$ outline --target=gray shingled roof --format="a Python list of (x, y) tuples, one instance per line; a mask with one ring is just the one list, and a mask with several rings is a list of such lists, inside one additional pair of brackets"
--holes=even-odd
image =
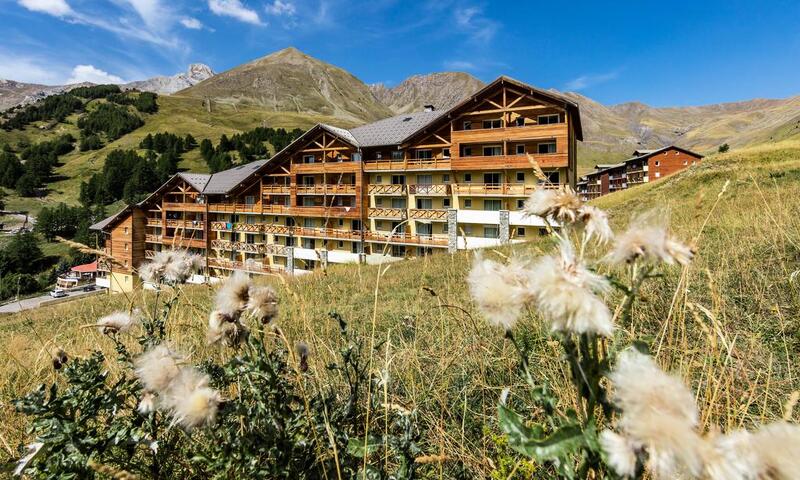
[(319, 124), (321, 128), (322, 128), (339, 137), (342, 138), (352, 144), (354, 146), (359, 148), (360, 144), (352, 134), (351, 132), (345, 129), (325, 124)]
[(211, 178), (211, 174), (203, 174), (187, 172), (182, 172), (177, 174), (182, 178), (194, 188), (199, 191), (202, 192)]
[(92, 230), (102, 231), (108, 226), (113, 223), (124, 214), (130, 210), (130, 206), (125, 206), (123, 209), (112, 215), (90, 226), (89, 229)]
[(350, 131), (360, 147), (368, 147), (400, 144), (410, 136), (448, 112), (444, 110), (435, 110), (410, 113), (396, 116), (351, 129)]
[(239, 166), (210, 175), (210, 178), (206, 184), (204, 189), (200, 190), (203, 194), (223, 194), (227, 193), (266, 163), (269, 160), (260, 160)]

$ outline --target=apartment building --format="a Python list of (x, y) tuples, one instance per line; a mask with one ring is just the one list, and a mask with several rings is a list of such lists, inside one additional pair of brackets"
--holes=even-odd
[(674, 146), (667, 146), (659, 149), (645, 150), (635, 150), (631, 158), (616, 164), (602, 164), (596, 165), (593, 171), (581, 177), (577, 184), (577, 191), (581, 198), (585, 201), (639, 184), (652, 182), (685, 169), (701, 161), (703, 156), (689, 150)]
[[(273, 157), (214, 174), (178, 173), (141, 203), (133, 205), (91, 227), (105, 235), (107, 254), (116, 261), (105, 263), (112, 288), (126, 289), (136, 281), (133, 273), (137, 265), (160, 250), (173, 247), (193, 250), (206, 258), (207, 276), (225, 276), (232, 270), (245, 270), (255, 273), (300, 273), (328, 263), (379, 263), (408, 257), (523, 241), (544, 233), (543, 219), (526, 217), (521, 211), (525, 199), (536, 187), (551, 188), (576, 184), (576, 142), (583, 140), (578, 105), (563, 97), (502, 76), (473, 95), (443, 111), (428, 105), (424, 111), (401, 115), (347, 130), (319, 123)], [(534, 176), (532, 160), (546, 173), (547, 182)]]

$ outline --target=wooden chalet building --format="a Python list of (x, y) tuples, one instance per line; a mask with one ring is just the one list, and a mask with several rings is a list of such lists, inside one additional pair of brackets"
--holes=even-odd
[(173, 247), (197, 252), (205, 257), (208, 276), (224, 276), (232, 270), (244, 270), (256, 273), (295, 273), (328, 263), (378, 263), (399, 258), (488, 246), (528, 239), (543, 232), (543, 220), (524, 216), (521, 211), (525, 199), (541, 182), (533, 173), (529, 154), (549, 176), (543, 187), (576, 186), (576, 141), (583, 140), (578, 105), (563, 97), (502, 76), (452, 108), (404, 114), (347, 130), (319, 123), (269, 160), (258, 161), (214, 174), (178, 173), (141, 203), (133, 205), (93, 226), (106, 236), (106, 252), (117, 261), (110, 264), (112, 290), (118, 273), (120, 290), (132, 287), (134, 268), (157, 251)]
[(694, 165), (701, 160), (703, 156), (689, 150), (674, 146), (669, 146), (658, 149), (634, 151), (633, 157), (618, 164), (596, 165), (595, 170), (581, 177), (577, 184), (577, 191), (581, 198), (585, 201), (639, 184), (653, 182)]

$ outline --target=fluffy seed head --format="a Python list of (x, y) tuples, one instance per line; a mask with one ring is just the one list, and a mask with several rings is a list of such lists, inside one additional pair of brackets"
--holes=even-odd
[(295, 346), (295, 352), (299, 360), (300, 366), (300, 370), (304, 372), (308, 370), (308, 365), (309, 347), (306, 342), (300, 341)]
[(168, 408), (173, 416), (173, 424), (179, 424), (188, 430), (205, 425), (210, 425), (215, 421), (222, 398), (218, 392), (208, 386), (209, 377), (192, 368), (183, 368), (173, 381), (163, 397), (163, 405)]
[(235, 319), (238, 319), (247, 306), (249, 298), (249, 292), (251, 285), (251, 281), (249, 277), (246, 273), (240, 271), (236, 271), (226, 280), (218, 291), (216, 296), (215, 309), (223, 314)]
[(576, 258), (571, 243), (563, 236), (559, 243), (559, 255), (543, 257), (537, 261), (528, 273), (530, 289), (535, 293), (536, 304), (541, 314), (550, 324), (552, 330), (576, 333), (593, 333), (609, 337), (613, 333), (612, 315), (605, 303), (595, 294), (607, 291), (609, 285), (604, 277), (591, 271)]
[(178, 374), (180, 370), (178, 363), (182, 358), (165, 344), (162, 343), (141, 355), (134, 360), (135, 373), (147, 391), (154, 392), (159, 394), (167, 390), (170, 384)]
[(51, 352), (52, 363), (55, 370), (60, 370), (68, 361), (68, 357), (65, 351), (60, 347), (58, 347)]
[(247, 308), (253, 316), (260, 320), (262, 324), (267, 324), (278, 315), (278, 298), (276, 293), (272, 288), (267, 286), (261, 287), (254, 286), (249, 288), (248, 297)]
[(231, 347), (237, 347), (249, 337), (249, 331), (238, 319), (234, 319), (223, 313), (217, 310), (210, 312), (207, 339), (209, 344), (220, 344)]
[(145, 392), (142, 397), (137, 407), (137, 411), (142, 415), (146, 415), (154, 411), (155, 411), (155, 395), (150, 392)]
[(579, 198), (571, 188), (566, 186), (555, 189), (536, 188), (526, 202), (524, 208), (524, 212), (530, 216), (538, 216), (542, 218), (552, 217), (557, 220), (563, 222), (572, 223), (576, 221), (578, 215), (578, 211), (582, 204)]
[(183, 283), (197, 270), (202, 267), (202, 258), (198, 255), (192, 254), (186, 251), (170, 249), (157, 252), (149, 262), (144, 263), (138, 268), (138, 272), (141, 279), (146, 282), (156, 284), (160, 284), (165, 283), (173, 285)]
[(624, 477), (634, 477), (636, 469), (636, 445), (628, 439), (610, 430), (604, 430), (601, 434), (599, 438), (602, 450), (606, 455), (608, 463), (617, 474)]
[(698, 414), (693, 396), (681, 380), (665, 373), (658, 367), (650, 356), (642, 354), (634, 349), (629, 349), (619, 354), (616, 366), (610, 376), (614, 389), (613, 400), (623, 410), (617, 425), (629, 439), (644, 446), (649, 454), (648, 467), (656, 478), (671, 478), (680, 471), (684, 470), (695, 477), (701, 473), (707, 446), (695, 430), (698, 423)]
[(507, 331), (511, 330), (514, 326), (531, 296), (528, 287), (527, 262), (517, 258), (512, 258), (508, 264), (502, 264), (482, 257), (479, 251), (475, 256), (472, 268), (467, 279), (471, 294), (479, 309), (491, 324), (503, 328)]
[(584, 225), (584, 230), (588, 239), (595, 238), (600, 245), (606, 244), (614, 238), (614, 234), (609, 224), (607, 214), (602, 210), (590, 205), (582, 205), (578, 210), (578, 218)]
[(639, 259), (652, 263), (663, 262), (669, 264), (677, 263), (683, 265), (689, 264), (694, 255), (693, 249), (670, 236), (665, 217), (655, 210), (634, 217), (628, 230), (617, 237), (614, 248), (610, 255), (610, 259), (613, 263), (620, 264), (629, 263)]
[(102, 334), (121, 333), (125, 333), (140, 322), (139, 314), (135, 311), (133, 315), (126, 312), (117, 311), (99, 319), (97, 323), (99, 330)]

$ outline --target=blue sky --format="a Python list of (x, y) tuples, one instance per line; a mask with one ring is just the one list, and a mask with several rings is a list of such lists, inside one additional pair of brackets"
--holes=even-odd
[(0, 0), (0, 78), (56, 85), (70, 81), (128, 81), (183, 71), (192, 62), (206, 63), (219, 72), (291, 45), (351, 72), (365, 82), (395, 84), (414, 74), (448, 70), (466, 71), (486, 81), (503, 73), (544, 88), (576, 91), (607, 104), (638, 100), (655, 106), (697, 105), (762, 97), (777, 98), (800, 94), (800, 1), (595, 1), (590, 2), (441, 0), (409, 1), (387, 0)]

